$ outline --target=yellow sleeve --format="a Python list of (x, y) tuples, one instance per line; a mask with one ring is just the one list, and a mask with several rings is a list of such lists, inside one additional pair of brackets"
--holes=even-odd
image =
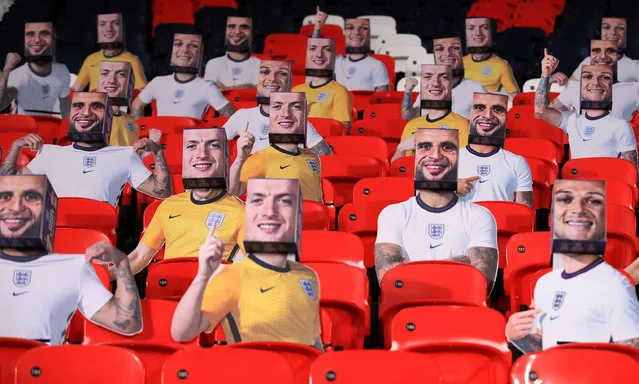
[(264, 178), (266, 175), (266, 170), (268, 158), (266, 154), (262, 151), (258, 151), (247, 159), (242, 168), (239, 181), (246, 184), (249, 178)]
[(77, 74), (76, 83), (85, 84), (85, 87), (89, 84), (90, 80), (89, 71), (89, 67), (91, 59), (91, 55), (84, 60), (84, 61), (81, 68), (79, 73)]
[(414, 128), (415, 124), (414, 121), (416, 120), (412, 120), (406, 124), (403, 130), (401, 137), (400, 142), (405, 140), (412, 136), (414, 136), (413, 135), (412, 131), (416, 128)]
[(512, 72), (511, 66), (504, 60), (503, 63), (500, 82), (504, 89), (508, 94), (517, 93), (519, 92), (519, 88)]
[(147, 85), (147, 81), (145, 76), (143, 67), (138, 57), (132, 54), (133, 57), (131, 61), (133, 72), (135, 77), (134, 80), (135, 82), (134, 87), (137, 89), (142, 89)]
[(152, 249), (157, 250), (161, 249), (161, 248), (165, 242), (165, 236), (163, 230), (162, 216), (164, 218), (164, 208), (163, 210), (164, 203), (161, 203), (157, 209), (151, 220), (140, 241), (143, 244)]
[(210, 329), (214, 329), (219, 322), (236, 307), (239, 300), (241, 287), (240, 276), (233, 267), (227, 266), (210, 280), (205, 289), (203, 296), (201, 308), (202, 313), (206, 316), (210, 324)]
[(333, 114), (332, 118), (338, 121), (343, 122), (351, 122), (352, 112), (351, 103), (351, 99), (350, 95), (346, 89), (342, 87), (338, 87), (335, 97), (333, 101)]

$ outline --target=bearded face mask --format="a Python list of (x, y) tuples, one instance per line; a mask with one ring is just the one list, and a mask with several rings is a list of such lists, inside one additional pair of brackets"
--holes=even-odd
[(419, 128), (415, 136), (415, 190), (422, 190), (447, 191), (455, 191), (457, 188), (457, 181), (459, 150), (458, 129)]
[(252, 44), (252, 19), (245, 17), (228, 17), (226, 26), (225, 45), (226, 51), (245, 53), (250, 53)]
[(469, 143), (474, 144), (503, 146), (505, 138), (507, 117), (508, 96), (499, 94), (483, 93), (474, 93), (470, 121)]
[(54, 57), (54, 42), (53, 23), (49, 22), (37, 22), (35, 23), (25, 23), (25, 29), (24, 40), (25, 44), (24, 49), (24, 57), (27, 62), (38, 62), (45, 63), (53, 61)]

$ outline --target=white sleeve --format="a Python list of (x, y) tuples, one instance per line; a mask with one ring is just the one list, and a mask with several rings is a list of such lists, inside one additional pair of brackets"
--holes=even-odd
[(140, 100), (146, 104), (150, 103), (157, 98), (157, 96), (155, 92), (155, 88), (158, 82), (159, 78), (152, 79), (140, 92), (137, 97), (141, 99)]
[(517, 185), (515, 191), (518, 192), (522, 192), (533, 191), (533, 183), (531, 171), (529, 166), (527, 162), (524, 157), (519, 156), (519, 160), (516, 169)]
[(140, 158), (132, 149), (129, 162), (130, 171), (129, 176), (129, 183), (136, 189), (153, 174), (144, 164)]
[(206, 98), (208, 103), (215, 108), (216, 112), (220, 110), (230, 103), (229, 102), (213, 83), (206, 83)]
[(581, 74), (581, 69), (583, 65), (588, 65), (589, 63), (590, 58), (589, 56), (585, 58), (584, 58), (580, 64), (577, 67), (570, 77), (573, 77), (579, 79)]
[(380, 60), (375, 62), (376, 65), (373, 71), (373, 85), (376, 87), (384, 86), (389, 84), (389, 77), (385, 66)]
[(568, 133), (568, 127), (570, 123), (571, 117), (576, 116), (577, 112), (575, 111), (569, 112), (571, 111), (563, 111), (561, 112), (562, 116), (562, 120), (560, 125), (558, 128), (562, 129), (567, 135)]
[(307, 135), (306, 139), (307, 145), (308, 148), (312, 148), (317, 145), (321, 142), (323, 141), (323, 137), (317, 132), (311, 122), (307, 122), (307, 130), (306, 135)]
[(614, 134), (618, 147), (618, 152), (621, 153), (629, 151), (637, 151), (637, 146), (635, 138), (634, 133), (629, 123), (620, 121), (619, 124), (622, 126), (615, 130)]
[(397, 245), (403, 248), (402, 233), (404, 229), (404, 225), (405, 215), (402, 208), (402, 203), (397, 204), (393, 204), (386, 207), (382, 210), (378, 217), (377, 235), (375, 243), (388, 243)]
[(70, 94), (70, 74), (68, 69), (66, 65), (62, 64), (57, 64), (59, 65), (60, 73), (60, 80), (62, 84), (62, 88), (61, 92), (58, 97), (60, 98), (64, 98), (69, 96)]
[(80, 288), (78, 304), (78, 308), (85, 318), (89, 319), (94, 316), (96, 312), (102, 308), (113, 296), (111, 292), (107, 290), (99, 279), (93, 267), (88, 263), (83, 263), (80, 273)]
[(215, 76), (217, 72), (215, 65), (215, 58), (213, 58), (208, 61), (205, 67), (205, 71), (204, 80), (209, 81), (211, 81), (215, 82), (216, 80)]
[(18, 72), (16, 72), (17, 67), (9, 73), (9, 76), (7, 82), (7, 86), (10, 87), (19, 88), (22, 77), (18, 75)]
[(242, 124), (246, 125), (247, 121), (242, 121), (242, 110), (238, 110), (237, 112), (230, 116), (228, 120), (224, 123), (223, 128), (225, 128), (227, 139), (228, 141), (239, 135), (240, 131), (240, 127)]
[(46, 160), (46, 155), (44, 155), (45, 150), (47, 145), (43, 145), (38, 152), (34, 159), (30, 160), (32, 161), (26, 166), (31, 173), (37, 175), (47, 175), (47, 170), (46, 165), (48, 164)]
[(639, 304), (634, 287), (629, 282), (623, 275), (618, 286), (611, 295), (606, 295), (606, 315), (608, 324), (611, 330), (611, 336), (614, 341), (618, 341), (639, 338)]
[(492, 214), (488, 209), (472, 203), (473, 207), (470, 232), (471, 238), (468, 248), (479, 247), (484, 247), (497, 249), (497, 229), (496, 222)]
[[(251, 73), (249, 77), (249, 83), (257, 87), (259, 70), (261, 61), (259, 59), (255, 58), (255, 64), (251, 69)], [(253, 56), (252, 59), (254, 58)]]
[(557, 96), (557, 100), (558, 100), (568, 109), (579, 103), (579, 82), (575, 81), (569, 80), (566, 89)]

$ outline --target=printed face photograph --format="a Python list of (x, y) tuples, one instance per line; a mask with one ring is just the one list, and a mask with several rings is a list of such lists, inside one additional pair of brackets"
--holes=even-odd
[(25, 23), (25, 51), (26, 55), (31, 56), (52, 55), (53, 33), (53, 24), (50, 22), (44, 22), (42, 23)]
[(233, 46), (247, 45), (250, 41), (252, 33), (252, 19), (244, 17), (228, 17), (226, 27), (226, 37), (227, 43)]
[(613, 65), (619, 60), (618, 42), (617, 40), (592, 40), (590, 48), (590, 65)]
[(0, 236), (8, 238), (35, 236), (39, 235), (39, 229), (43, 216), (44, 205), (46, 189), (45, 177), (39, 176), (0, 176)]
[(418, 129), (415, 137), (416, 149), (415, 155), (416, 161), (415, 180), (440, 181), (456, 181), (459, 146), (458, 131), (454, 129), (445, 129), (430, 128), (426, 129)]
[(490, 18), (468, 18), (465, 20), (466, 36), (467, 47), (483, 47), (492, 45), (491, 27)]
[(101, 14), (97, 16), (98, 32), (98, 43), (105, 43), (122, 42), (122, 16), (118, 12), (113, 14)]
[(473, 97), (473, 102), (470, 119), (470, 134), (482, 136), (504, 136), (507, 118), (507, 112), (508, 98), (506, 95), (475, 93)]
[(288, 61), (261, 60), (258, 76), (257, 89), (257, 95), (268, 97), (273, 92), (289, 92), (291, 88), (291, 83), (292, 63)]
[(581, 180), (563, 180), (556, 180), (553, 192), (553, 238), (565, 240), (588, 240), (592, 241), (605, 240), (606, 228), (605, 221), (606, 217), (605, 208), (606, 203), (605, 182), (601, 181)]
[(624, 18), (602, 18), (601, 38), (604, 40), (612, 40), (617, 39), (619, 42), (619, 47), (624, 48), (626, 47), (627, 27), (627, 20)]
[(334, 50), (334, 43), (333, 39), (317, 38), (309, 38), (308, 42), (306, 58), (306, 69), (324, 69), (333, 70), (335, 57)]
[(447, 65), (432, 65), (426, 64), (421, 66), (421, 96), (423, 100), (451, 100), (452, 90), (452, 73), (451, 68)]
[(434, 46), (435, 64), (449, 65), (452, 69), (463, 68), (462, 49), (461, 39), (458, 37), (453, 37), (451, 38), (446, 38), (434, 39)]
[(78, 132), (100, 132), (104, 121), (107, 102), (107, 94), (94, 92), (74, 92), (73, 99), (71, 104), (70, 121), (71, 128)]
[(171, 61), (171, 65), (182, 67), (198, 67), (201, 53), (201, 46), (202, 44), (200, 35), (186, 34), (175, 34), (173, 42), (173, 45)]
[(100, 66), (97, 92), (106, 92), (110, 98), (115, 98), (117, 97), (122, 98), (127, 96), (127, 90), (129, 83), (129, 77), (132, 76), (132, 71), (131, 64), (127, 62), (123, 62), (101, 61)]
[(298, 226), (298, 220), (301, 220), (299, 207), (300, 201), (299, 180), (295, 179), (249, 179), (247, 185), (245, 220), (245, 239), (249, 241), (270, 242), (295, 242)]
[(581, 100), (588, 101), (596, 101), (596, 102), (612, 100), (613, 71), (611, 66), (603, 65), (585, 65), (582, 67), (581, 78)]
[(300, 92), (292, 92), (288, 93), (282, 92), (271, 93), (270, 102), (269, 125), (269, 133), (292, 134), (305, 134), (306, 115), (305, 111), (306, 107), (306, 103), (305, 94)]
[(183, 163), (182, 178), (189, 179), (220, 177), (225, 177), (226, 158), (225, 160), (226, 148), (226, 138), (224, 129), (216, 128), (200, 128), (198, 129), (185, 129), (183, 132)]
[(346, 19), (344, 31), (346, 40), (346, 45), (352, 47), (366, 47), (370, 46), (370, 23), (369, 19), (359, 19)]

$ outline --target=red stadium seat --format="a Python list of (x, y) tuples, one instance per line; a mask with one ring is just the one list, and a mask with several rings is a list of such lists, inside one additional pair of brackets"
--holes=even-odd
[[(0, 144), (2, 159), (1, 159), (3, 164), (14, 141), (23, 137), (29, 133), (27, 132), (0, 132)], [(36, 156), (37, 152), (32, 151), (27, 148), (23, 148), (20, 152), (17, 163), (17, 169), (20, 170), (27, 165)]]
[(155, 200), (155, 201), (148, 205), (145, 209), (143, 215), (143, 230), (147, 230), (146, 229), (150, 223), (157, 209), (162, 202), (162, 200)]
[[(162, 140), (162, 146), (164, 149), (164, 155), (171, 174), (182, 174), (182, 166), (183, 136), (182, 131), (178, 133), (175, 133), (163, 135)], [(148, 156), (142, 160), (143, 162), (152, 172), (155, 166), (154, 159), (153, 156)]]
[(376, 178), (367, 178), (359, 180), (355, 185), (353, 191), (353, 203), (357, 204), (361, 202), (376, 201), (392, 201), (401, 202), (406, 200), (415, 195), (414, 180), (404, 177), (378, 177)]
[(102, 232), (108, 236), (112, 244), (116, 244), (116, 230), (118, 223), (118, 218), (116, 210), (110, 203), (84, 198), (68, 197), (58, 198), (58, 205), (56, 226), (59, 227), (95, 229)]
[(515, 234), (523, 232), (530, 232), (534, 230), (535, 222), (535, 214), (533, 210), (525, 205), (513, 202), (497, 201), (476, 202), (489, 210), (497, 222), (497, 234), (499, 257), (499, 268), (502, 269), (508, 265), (508, 261), (506, 253), (506, 244), (509, 238)]
[(550, 250), (551, 244), (550, 232), (528, 232), (513, 235), (508, 241), (506, 245), (506, 256), (509, 262), (504, 271), (504, 290), (506, 295), (510, 295), (511, 301), (511, 310), (518, 311), (519, 304), (528, 304), (530, 301), (530, 297), (523, 297), (519, 288), (523, 286), (527, 286), (531, 274), (540, 269), (547, 267), (551, 265), (551, 255)]
[(341, 263), (364, 270), (364, 247), (360, 238), (355, 235), (348, 233), (336, 231), (314, 230), (303, 230), (302, 235), (300, 262), (305, 263)]
[(329, 230), (330, 222), (330, 212), (328, 207), (321, 203), (315, 201), (305, 200), (303, 202), (303, 230), (322, 230), (326, 231)]
[(139, 127), (140, 137), (147, 137), (149, 129), (160, 129), (164, 134), (177, 133), (181, 133), (186, 128), (205, 127), (206, 123), (198, 119), (188, 117), (174, 116), (153, 116), (149, 117), (143, 117), (137, 120), (138, 125)]
[(639, 375), (639, 364), (631, 357), (617, 352), (605, 350), (551, 348), (540, 352), (527, 354), (519, 358), (512, 367), (510, 378), (512, 383), (530, 383), (535, 382), (542, 383), (633, 383)]
[(277, 342), (243, 342), (230, 344), (225, 348), (234, 348), (255, 349), (278, 353), (286, 359), (290, 365), (294, 373), (294, 383), (299, 384), (308, 384), (310, 367), (314, 360), (321, 355), (320, 351), (312, 347), (300, 344)]
[(394, 58), (388, 55), (380, 54), (373, 54), (370, 56), (382, 62), (386, 67), (389, 78), (390, 88), (395, 89), (396, 82), (395, 63)]
[(95, 229), (60, 227), (56, 229), (54, 243), (54, 253), (59, 254), (84, 254), (87, 248), (98, 242), (104, 242), (111, 243), (111, 241), (107, 235), (100, 231)]
[(334, 204), (337, 208), (352, 201), (354, 183), (363, 178), (384, 176), (386, 173), (384, 166), (378, 159), (371, 157), (344, 155), (330, 155), (320, 156), (322, 168), (322, 177), (328, 180), (333, 185), (334, 195)]
[[(513, 102), (513, 106), (517, 105), (518, 106), (526, 106), (533, 107), (534, 105), (535, 92), (520, 92), (514, 97)], [(559, 94), (558, 92), (550, 92), (550, 100), (554, 100)]]
[(312, 124), (315, 129), (322, 137), (335, 136), (342, 136), (346, 135), (346, 127), (343, 123), (331, 118), (308, 118), (308, 122)]
[(172, 190), (172, 195), (180, 194), (181, 193), (185, 192), (184, 185), (183, 187), (182, 175), (180, 174), (172, 174), (171, 176)]
[(386, 142), (382, 139), (378, 137), (370, 137), (338, 136), (326, 137), (327, 143), (331, 146), (335, 155), (365, 156), (374, 158), (379, 160), (386, 172), (390, 167), (388, 159), (388, 148)]
[(164, 300), (179, 301), (190, 285), (197, 273), (198, 267), (198, 261), (197, 257), (177, 257), (150, 264), (146, 281), (146, 297), (149, 299), (157, 299)]
[(334, 202), (335, 198), (335, 193), (334, 188), (332, 184), (328, 179), (322, 178), (322, 195), (325, 206), (328, 208), (330, 217), (329, 228), (331, 230), (336, 230), (336, 210)]
[(364, 350), (362, 351), (347, 351), (322, 355), (312, 364), (310, 376), (312, 384), (353, 383), (381, 384), (394, 383), (410, 383), (433, 384), (441, 383), (439, 367), (430, 356), (408, 352), (395, 352), (379, 350)]
[(375, 92), (371, 97), (370, 104), (399, 104), (403, 101), (404, 95), (404, 91), (386, 91), (382, 92)]
[(385, 345), (388, 349), (391, 345), (391, 322), (396, 314), (401, 310), (405, 308), (424, 305), (458, 305), (485, 306), (487, 293), (486, 279), (481, 272), (471, 265), (448, 261), (417, 261), (398, 265), (385, 273), (380, 285), (381, 291), (379, 313), (383, 325)]
[(528, 106), (513, 106), (508, 112), (506, 135), (507, 138), (537, 138), (549, 140), (555, 145), (557, 153), (557, 161), (560, 163), (564, 161), (564, 144), (568, 142), (566, 134), (562, 130), (551, 125), (543, 120), (534, 118), (533, 109)]
[(545, 139), (527, 138), (509, 138), (505, 140), (504, 149), (526, 158), (536, 158), (547, 162), (555, 167), (555, 179), (558, 172), (558, 162), (556, 148), (553, 143)]
[(369, 90), (355, 90), (349, 91), (351, 98), (351, 102), (353, 107), (357, 109), (358, 111), (363, 110), (370, 104), (370, 99), (374, 92)]
[[(224, 383), (252, 383), (273, 384), (294, 384), (294, 374), (288, 361), (281, 355), (268, 351), (244, 349), (214, 348), (212, 349), (200, 349), (182, 350), (168, 357), (162, 368), (162, 384), (180, 384), (187, 382), (195, 384)], [(237, 363), (241, 361), (250, 362), (251, 369), (238, 369)]]
[(33, 116), (22, 115), (12, 114), (2, 114), (0, 117), (0, 132), (24, 132), (23, 136), (29, 133), (38, 133), (38, 127), (37, 122)]
[(373, 119), (378, 121), (380, 125), (381, 124), (388, 120), (401, 120), (401, 104), (372, 104), (365, 108), (364, 113), (364, 120), (369, 120)]
[(415, 156), (405, 156), (396, 159), (391, 163), (391, 167), (389, 176), (396, 177), (407, 177), (414, 180)]
[(55, 143), (59, 135), (59, 127), (62, 120), (59, 118), (53, 116), (41, 115), (34, 115), (30, 116), (36, 120), (37, 127), (37, 131), (38, 135), (42, 138), (45, 144), (51, 144)]
[(590, 350), (602, 350), (614, 352), (626, 355), (632, 357), (639, 365), (639, 349), (631, 346), (612, 343), (570, 343), (568, 344), (559, 345), (552, 349), (571, 350), (579, 350), (583, 349)]
[(88, 383), (101, 384), (124, 383), (143, 383), (145, 376), (145, 367), (142, 361), (133, 353), (124, 349), (102, 345), (87, 346), (69, 345), (34, 348), (25, 352), (19, 360), (15, 368), (16, 376), (15, 384), (48, 383), (83, 384)]
[(391, 159), (395, 152), (397, 145), (399, 144), (402, 133), (407, 121), (399, 119), (392, 119), (381, 122), (374, 119), (369, 119), (365, 120), (360, 120), (353, 122), (350, 133), (353, 136), (376, 136), (381, 138), (387, 143), (388, 153), (388, 159)]
[[(530, 168), (533, 182), (533, 207), (536, 209), (544, 208), (549, 209), (551, 205), (551, 188), (555, 181), (557, 176), (557, 167), (545, 161), (534, 158), (525, 158)], [(632, 197), (632, 190), (631, 192), (631, 199)]]
[[(344, 32), (341, 26), (330, 24), (324, 24), (321, 29), (320, 37), (324, 38), (345, 39)], [(300, 29), (300, 33), (308, 38), (312, 37), (314, 31), (315, 25), (313, 24), (305, 24)]]
[(435, 360), (441, 371), (442, 382), (469, 383), (506, 383), (511, 365), (511, 355), (504, 331), (506, 324), (504, 316), (494, 309), (470, 306), (424, 306), (403, 309), (396, 314), (391, 323), (392, 350), (424, 353)]
[(370, 309), (368, 299), (369, 286), (366, 271), (347, 265), (332, 263), (306, 263), (305, 265), (314, 270), (318, 275), (320, 286), (320, 306), (329, 312), (333, 326), (333, 348), (340, 347), (347, 349), (362, 349), (364, 345), (364, 337), (369, 327), (368, 319), (370, 314)]
[(2, 337), (0, 340), (0, 383), (14, 383), (15, 374), (14, 369), (15, 365), (21, 356), (27, 351), (34, 348), (46, 346), (45, 344), (39, 341), (16, 338), (6, 338)]
[(609, 180), (614, 179), (623, 181), (633, 187), (635, 206), (639, 195), (637, 188), (637, 171), (635, 166), (628, 160), (617, 158), (582, 158), (578, 159), (572, 159), (567, 161), (562, 168), (562, 179), (569, 179), (598, 180)]

